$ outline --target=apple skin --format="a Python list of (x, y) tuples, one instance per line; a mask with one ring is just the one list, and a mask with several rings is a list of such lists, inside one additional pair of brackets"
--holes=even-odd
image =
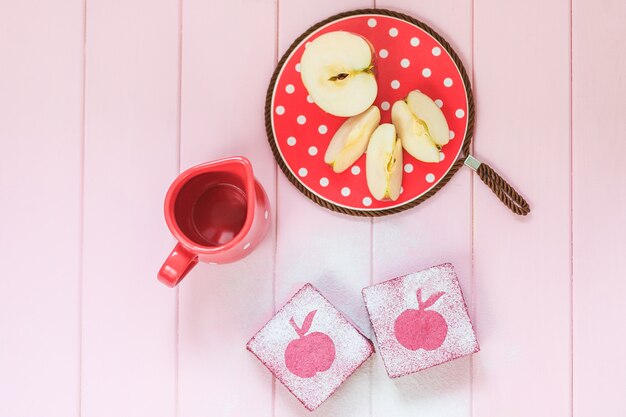
[(293, 318), (289, 321), (300, 338), (291, 341), (288, 345), (285, 351), (285, 364), (288, 370), (293, 374), (302, 378), (310, 378), (314, 376), (319, 372), (327, 371), (331, 366), (334, 361), (336, 354), (335, 344), (329, 336), (321, 332), (314, 332), (307, 335), (312, 323), (316, 310), (314, 310), (307, 315), (300, 329), (296, 324)]
[(440, 292), (433, 295), (423, 302), (421, 298), (421, 289), (417, 290), (418, 309), (409, 309), (400, 314), (396, 320), (394, 327), (394, 333), (396, 338), (401, 345), (406, 348), (414, 351), (420, 349), (431, 351), (440, 347), (443, 343), (447, 335), (448, 329), (447, 323), (443, 316), (437, 312), (425, 309), (434, 304), (444, 293)]

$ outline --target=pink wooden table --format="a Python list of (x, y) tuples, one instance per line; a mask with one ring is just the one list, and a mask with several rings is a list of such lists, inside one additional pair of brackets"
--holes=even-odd
[[(2, 271), (0, 299), (0, 417), (191, 416), (305, 416), (307, 412), (244, 347), (246, 341), (299, 286), (310, 280), (371, 335), (360, 293), (365, 285), (445, 261), (456, 264), (483, 351), (478, 354), (394, 381), (387, 379), (379, 357), (366, 363), (315, 415), (324, 416), (495, 416), (626, 416), (626, 339), (623, 335), (626, 282), (621, 264), (626, 248), (626, 170), (624, 166), (626, 119), (626, 4), (621, 0), (440, 0), (436, 1), (294, 0), (2, 0), (0, 4), (0, 252)], [(371, 220), (343, 216), (324, 210), (303, 197), (277, 168), (265, 139), (263, 113), (265, 89), (278, 58), (297, 35), (315, 22), (339, 11), (373, 6), (397, 9), (424, 20), (447, 38), (462, 57), (473, 80), (477, 102), (475, 153), (501, 170), (528, 198), (534, 211), (526, 219), (511, 215), (469, 169), (461, 170), (441, 193), (417, 208), (398, 215)], [(162, 200), (168, 185), (180, 170), (197, 163), (234, 154), (248, 155), (274, 206), (273, 228), (259, 249), (243, 262), (223, 266), (199, 265), (176, 291), (159, 284), (154, 276), (173, 243), (162, 217)]]

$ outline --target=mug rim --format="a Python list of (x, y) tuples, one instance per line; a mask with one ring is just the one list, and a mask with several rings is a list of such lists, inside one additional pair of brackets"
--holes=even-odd
[[(241, 242), (251, 229), (255, 207), (255, 179), (253, 173), (251, 162), (246, 158), (242, 156), (235, 156), (198, 164), (185, 170), (176, 177), (170, 186), (167, 192), (164, 203), (164, 214), (168, 228), (175, 238), (189, 250), (197, 254), (217, 254), (231, 249), (237, 246)], [(230, 164), (228, 163), (239, 164), (243, 167), (246, 177), (245, 183), (246, 191), (246, 219), (242, 227), (233, 239), (223, 245), (215, 246), (207, 246), (201, 245), (190, 239), (180, 228), (175, 219), (175, 204), (180, 191), (190, 180), (209, 171), (209, 168), (213, 168), (217, 165)]]

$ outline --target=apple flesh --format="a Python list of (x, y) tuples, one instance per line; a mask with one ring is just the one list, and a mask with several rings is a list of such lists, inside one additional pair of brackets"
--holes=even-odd
[(377, 85), (373, 69), (373, 49), (370, 43), (362, 36), (343, 31), (334, 31), (322, 35), (311, 42), (305, 50), (301, 59), (301, 77), (304, 85), (312, 99), (321, 109), (335, 116), (350, 117), (361, 113), (371, 106), (377, 96)]
[(449, 127), (442, 111), (430, 97), (418, 91), (411, 91), (405, 100), (396, 101), (392, 108), (392, 121), (396, 128), (405, 150), (411, 155), (417, 159), (424, 162), (436, 163), (440, 161), (439, 152), (440, 148), (449, 142)]
[(406, 100), (408, 106), (417, 119), (421, 120), (426, 125), (428, 133), (433, 142), (441, 147), (445, 145), (449, 142), (449, 128), (447, 122), (443, 113), (437, 104), (428, 96), (416, 90), (409, 93)]
[(428, 351), (434, 350), (440, 347), (443, 343), (447, 335), (448, 326), (443, 316), (436, 311), (425, 310), (431, 306), (445, 293), (441, 292), (434, 294), (425, 301), (422, 301), (421, 294), (421, 289), (417, 290), (418, 309), (409, 309), (400, 314), (396, 320), (394, 327), (394, 333), (396, 338), (401, 345), (406, 348), (414, 351), (421, 348)]
[(313, 310), (305, 317), (302, 327), (298, 327), (293, 318), (291, 318), (290, 323), (300, 338), (291, 341), (288, 345), (285, 351), (285, 365), (290, 372), (295, 375), (302, 378), (310, 378), (314, 376), (319, 372), (327, 371), (331, 366), (334, 361), (336, 354), (335, 345), (331, 338), (323, 332), (314, 332), (307, 335), (306, 333), (310, 330), (314, 316), (317, 310)]
[(327, 149), (324, 159), (326, 163), (332, 166), (335, 173), (340, 173), (344, 171), (360, 158), (366, 150), (368, 143), (370, 137), (380, 122), (380, 111), (376, 106), (372, 106), (364, 112), (358, 115), (348, 118), (337, 131), (331, 140)]
[(373, 197), (379, 200), (390, 199), (395, 201), (399, 198), (402, 179), (402, 171), (403, 163), (402, 146), (401, 141), (397, 139), (394, 125), (388, 123), (379, 125), (372, 134), (367, 148), (366, 163), (366, 176), (368, 187)]

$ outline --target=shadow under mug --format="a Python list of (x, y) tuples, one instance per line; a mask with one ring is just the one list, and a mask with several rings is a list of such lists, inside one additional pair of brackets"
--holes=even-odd
[(180, 174), (171, 185), (166, 195), (164, 211), (167, 225), (178, 242), (159, 271), (158, 278), (161, 282), (170, 287), (175, 287), (199, 261), (218, 264), (234, 262), (246, 256), (261, 242), (269, 227), (270, 219), (270, 206), (266, 193), (261, 185), (254, 177), (250, 161), (243, 157), (231, 157), (194, 166)]

